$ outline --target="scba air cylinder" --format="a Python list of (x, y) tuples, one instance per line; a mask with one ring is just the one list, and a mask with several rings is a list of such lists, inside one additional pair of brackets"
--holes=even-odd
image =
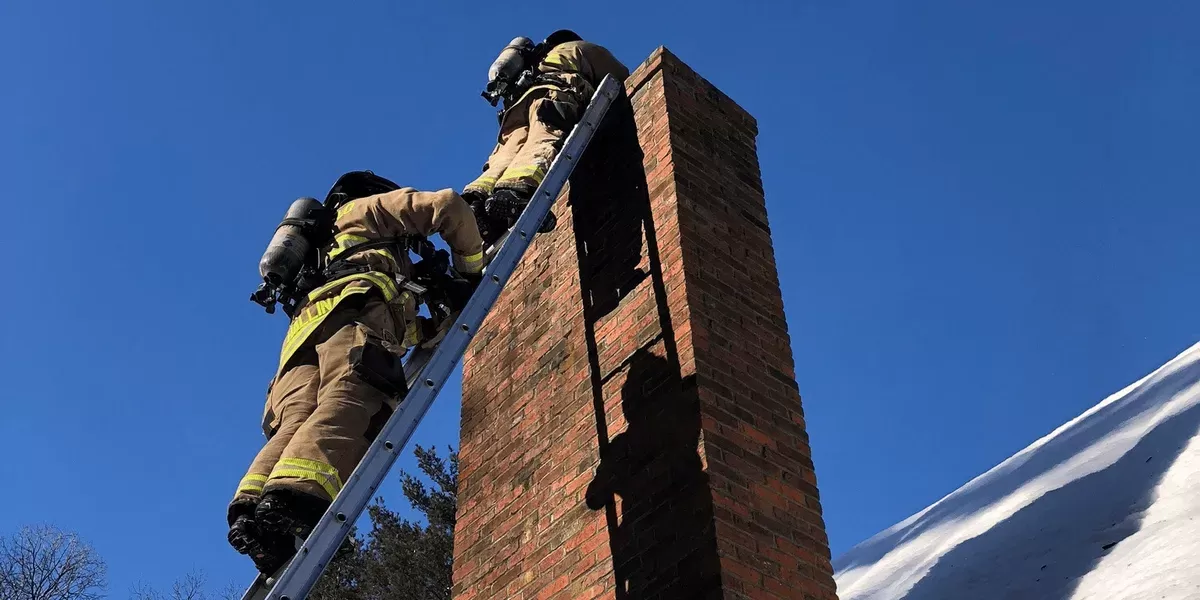
[(526, 66), (524, 57), (534, 49), (532, 41), (524, 37), (519, 37), (512, 40), (504, 49), (491, 65), (488, 71), (489, 81), (496, 82), (501, 81), (510, 83), (515, 81), (520, 73)]
[(313, 224), (319, 221), (316, 217), (324, 208), (320, 202), (310, 197), (302, 197), (293, 202), (281, 223), (276, 230), (259, 264), (259, 270), (264, 282), (274, 287), (293, 282), (303, 267), (312, 245), (306, 234)]

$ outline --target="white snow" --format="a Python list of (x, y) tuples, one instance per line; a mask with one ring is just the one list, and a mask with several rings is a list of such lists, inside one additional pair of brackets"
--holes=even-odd
[(1200, 426), (1200, 347), (1199, 343), (1149, 375), (1117, 393), (928, 508), (851, 549), (834, 562), (840, 600), (1200, 600)]

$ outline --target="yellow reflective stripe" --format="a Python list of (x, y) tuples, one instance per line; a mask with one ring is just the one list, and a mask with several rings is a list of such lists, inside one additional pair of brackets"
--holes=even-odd
[(406, 346), (414, 346), (421, 342), (419, 332), (415, 321), (414, 321), (407, 324), (405, 334), (405, 342)]
[(330, 464), (309, 459), (297, 458), (282, 458), (277, 462), (277, 467), (282, 466), (304, 469), (317, 473), (327, 475), (331, 477), (340, 490), (342, 484), (336, 468)]
[(513, 167), (506, 170), (504, 179), (508, 179), (514, 177), (519, 177), (529, 175), (543, 170), (543, 166), (537, 164), (520, 167)]
[(454, 254), (456, 264), (455, 268), (461, 272), (470, 273), (477, 273), (481, 271), (483, 267), (483, 262), (484, 254), (482, 251), (471, 255), (464, 255)]
[(511, 168), (505, 171), (501, 181), (509, 181), (525, 177), (529, 177), (540, 183), (545, 175), (545, 168), (540, 165), (531, 165), (529, 166)]
[(352, 209), (355, 201), (351, 201), (344, 204), (337, 209), (336, 214), (336, 219), (340, 220), (348, 214)]
[[(333, 308), (335, 304), (348, 294), (344, 292), (337, 297), (321, 300), (306, 307), (291, 324), (285, 337), (283, 351), (285, 355), (290, 355), (301, 340), (309, 334)], [(359, 290), (360, 294), (367, 290)]]
[[(331, 290), (342, 284), (347, 282), (354, 275), (351, 275), (326, 284), (309, 293), (308, 299), (311, 303), (316, 300)], [(301, 317), (307, 309), (307, 306), (306, 308), (301, 313)], [(293, 320), (293, 325), (296, 323)]]
[(308, 297), (310, 301), (314, 301), (329, 291), (343, 284), (347, 284), (356, 280), (366, 280), (378, 286), (384, 295), (386, 301), (390, 301), (395, 298), (398, 293), (398, 289), (393, 279), (385, 274), (378, 272), (372, 271), (366, 273), (354, 274), (338, 279), (319, 288), (310, 293)]
[(304, 307), (291, 323), (285, 336), (279, 365), (281, 371), (293, 354), (341, 301), (350, 296), (368, 292), (371, 288), (357, 287), (346, 287), (335, 298), (317, 299), (323, 294), (341, 285), (349, 286), (349, 284), (360, 280), (372, 284), (380, 290), (386, 302), (391, 302), (400, 294), (395, 281), (385, 274), (373, 271), (365, 273), (349, 275), (321, 287), (309, 295), (310, 304)]
[(283, 477), (289, 477), (318, 483), (329, 495), (331, 499), (335, 498), (343, 485), (336, 468), (328, 464), (312, 460), (296, 458), (284, 458), (277, 463), (270, 476), (271, 480)]
[(495, 185), (496, 179), (495, 177), (487, 177), (481, 176), (467, 185), (464, 189), (464, 192), (472, 189), (484, 192), (486, 194), (491, 192)]
[(377, 272), (370, 272), (354, 276), (360, 277), (373, 283), (383, 292), (385, 301), (391, 302), (399, 293), (395, 280), (383, 273)]
[(268, 478), (266, 475), (252, 474), (248, 474), (241, 481), (238, 488), (237, 493), (257, 493), (262, 492), (264, 485)]
[(393, 263), (398, 269), (398, 264), (393, 254), (389, 250), (383, 249), (377, 249), (376, 251)]
[(343, 234), (335, 235), (335, 247), (329, 254), (330, 259), (335, 258), (351, 246), (358, 244), (367, 242), (368, 238), (362, 236), (351, 234)]
[(319, 475), (315, 475), (308, 471), (297, 469), (292, 469), (276, 468), (272, 474), (272, 478), (290, 477), (304, 481), (312, 481), (319, 484), (327, 493), (332, 501), (336, 496), (339, 489), (329, 483), (326, 477)]
[(305, 307), (289, 327), (283, 343), (279, 368), (282, 368), (299, 347), (316, 328), (322, 323), (324, 319), (341, 300), (353, 294), (367, 292), (367, 288), (345, 289), (339, 296), (318, 301)]
[(548, 55), (543, 61), (543, 64), (557, 66), (565, 70), (579, 70), (578, 66), (574, 59), (566, 54), (561, 52), (556, 52)]
[[(368, 242), (370, 238), (352, 234), (338, 234), (335, 238), (335, 248), (329, 252), (329, 258), (334, 259), (346, 250), (355, 245)], [(371, 251), (377, 252), (393, 263), (398, 269), (398, 264), (392, 252), (384, 248), (378, 248)]]

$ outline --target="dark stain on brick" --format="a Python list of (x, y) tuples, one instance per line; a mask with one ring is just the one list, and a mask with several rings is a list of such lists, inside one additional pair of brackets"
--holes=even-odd
[(749, 221), (756, 227), (769, 234), (771, 233), (769, 225), (747, 211), (745, 210), (739, 210), (740, 214)]
[(538, 370), (547, 369), (552, 372), (556, 372), (566, 361), (570, 355), (566, 340), (560, 340), (538, 359)]
[(794, 390), (799, 391), (798, 383), (791, 377), (774, 367), (768, 366), (768, 369), (772, 376)]
[(521, 486), (525, 491), (529, 491), (532, 486), (533, 476), (536, 470), (536, 467), (533, 461), (528, 462), (520, 468), (514, 477), (514, 483)]

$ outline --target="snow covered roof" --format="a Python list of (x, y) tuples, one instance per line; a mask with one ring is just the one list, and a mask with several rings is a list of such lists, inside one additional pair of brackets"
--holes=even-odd
[(840, 600), (1125, 600), (1200, 599), (1200, 402), (1200, 347), (1199, 343), (1144, 378), (1122, 390), (928, 508), (851, 549), (834, 561)]

